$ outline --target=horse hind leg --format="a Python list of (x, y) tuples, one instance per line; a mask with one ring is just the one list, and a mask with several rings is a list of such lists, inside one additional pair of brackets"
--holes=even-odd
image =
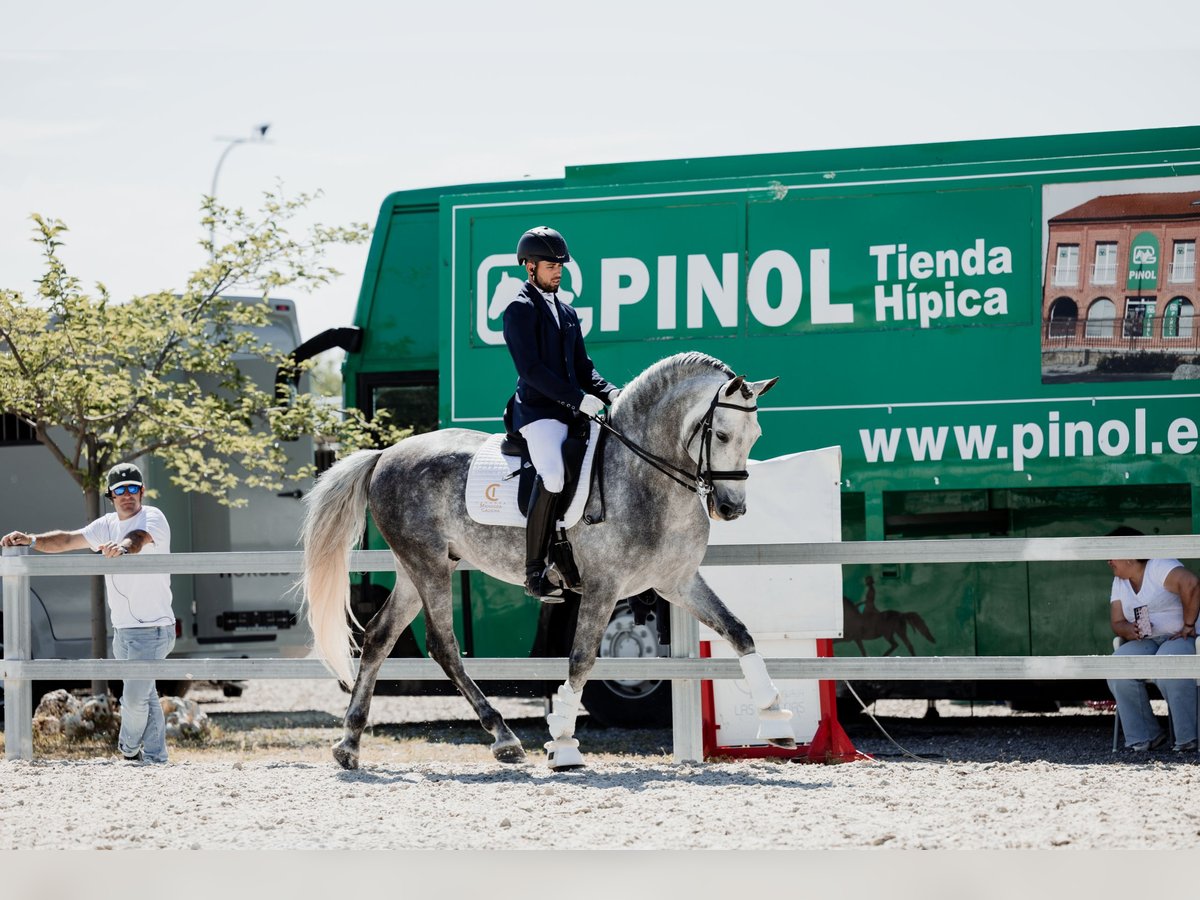
[(402, 632), (413, 620), (420, 608), (420, 596), (412, 584), (403, 573), (399, 571), (395, 588), (384, 605), (368, 624), (365, 635), (359, 670), (344, 719), (343, 737), (333, 747), (334, 758), (346, 770), (359, 768), (360, 744), (361, 735), (367, 723), (370, 705), (379, 670)]
[(782, 696), (767, 671), (765, 660), (757, 651), (753, 640), (745, 626), (727, 607), (697, 572), (688, 584), (680, 591), (659, 591), (665, 598), (685, 609), (727, 641), (737, 652), (740, 665), (758, 712), (759, 727), (757, 738), (782, 749), (794, 749), (797, 745), (791, 724), (792, 712), (782, 707)]
[(497, 761), (510, 764), (525, 762), (525, 754), (520, 741), (476, 684), (466, 673), (453, 629), (452, 597), (450, 579), (452, 570), (423, 578), (421, 591), (426, 614), (426, 647), (428, 655), (437, 662), (476, 712), (481, 724), (495, 739), (489, 749)]

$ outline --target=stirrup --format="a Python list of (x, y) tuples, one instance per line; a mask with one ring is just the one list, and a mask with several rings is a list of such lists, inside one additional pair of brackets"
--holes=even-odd
[(554, 586), (562, 593), (570, 592), (583, 593), (583, 586), (580, 580), (568, 578), (556, 562), (551, 562), (543, 572), (543, 578), (548, 584)]
[(565, 592), (562, 586), (547, 579), (544, 573), (532, 573), (527, 576), (524, 587), (527, 595), (535, 598), (544, 603), (553, 604), (563, 603), (565, 596)]

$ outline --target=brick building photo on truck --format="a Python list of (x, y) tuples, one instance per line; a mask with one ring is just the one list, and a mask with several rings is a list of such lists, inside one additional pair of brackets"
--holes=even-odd
[[(1196, 248), (1200, 233), (1200, 181), (1178, 177), (1172, 191), (1154, 191), (1146, 181), (1103, 186), (1104, 193), (1049, 218), (1043, 296), (1043, 376), (1045, 381), (1200, 380), (1200, 330), (1196, 329), (1197, 289)], [(1196, 186), (1190, 190), (1178, 190), (1190, 183)]]

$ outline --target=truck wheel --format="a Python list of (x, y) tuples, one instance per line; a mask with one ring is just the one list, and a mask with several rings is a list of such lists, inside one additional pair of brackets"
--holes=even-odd
[[(631, 728), (665, 728), (671, 725), (671, 681), (618, 680), (602, 681), (591, 680), (584, 686), (583, 705), (591, 717), (605, 726)], [(626, 600), (618, 603), (602, 637), (599, 656), (603, 657), (648, 658), (660, 655), (657, 628), (652, 616), (642, 625), (636, 624), (632, 610)]]

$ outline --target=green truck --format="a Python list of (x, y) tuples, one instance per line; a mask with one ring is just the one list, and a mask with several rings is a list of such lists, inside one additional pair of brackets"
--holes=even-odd
[[(753, 378), (781, 377), (762, 409), (756, 459), (838, 444), (843, 454), (842, 515), (844, 540), (1102, 535), (1123, 523), (1153, 534), (1200, 534), (1200, 338), (1195, 250), (1200, 234), (1200, 127), (568, 167), (563, 178), (400, 191), (387, 197), (380, 212), (352, 329), (342, 329), (346, 401), (371, 414), (384, 409), (417, 431), (452, 426), (497, 431), (516, 377), (500, 331), (503, 311), (524, 277), (513, 253), (517, 239), (528, 227), (548, 223), (568, 237), (573, 259), (564, 272), (563, 296), (579, 310), (590, 353), (604, 376), (620, 385), (659, 358), (683, 350), (704, 350)], [(993, 655), (1101, 654), (1110, 651), (1109, 574), (1102, 562), (878, 565), (844, 567), (845, 627), (838, 654)], [(469, 656), (562, 655), (571, 630), (570, 611), (541, 605), (476, 573), (459, 581), (459, 640)], [(1014, 699), (1021, 690), (1052, 699), (1107, 696), (1100, 683), (874, 684), (875, 695)], [(662, 721), (667, 685), (604, 682), (585, 701), (595, 716), (612, 722)], [(660, 653), (663, 614), (633, 602), (620, 607), (601, 651), (614, 656)], [(389, 580), (372, 574), (355, 586), (356, 613), (368, 617), (387, 595)], [(395, 652), (422, 653), (420, 619)]]

